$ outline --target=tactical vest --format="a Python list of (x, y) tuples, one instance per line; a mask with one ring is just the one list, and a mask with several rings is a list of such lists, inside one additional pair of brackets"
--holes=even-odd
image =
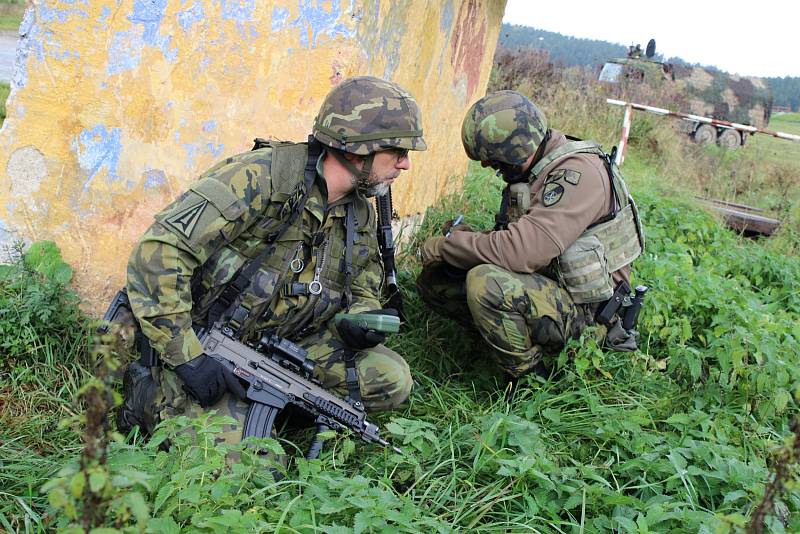
[[(240, 339), (248, 339), (257, 330), (268, 327), (276, 334), (293, 339), (319, 327), (336, 313), (350, 304), (350, 284), (377, 256), (377, 239), (373, 228), (375, 221), (370, 204), (359, 196), (349, 205), (337, 207), (349, 211), (344, 219), (352, 218), (353, 240), (348, 260), (345, 225), (331, 219), (312, 232), (309, 223), (314, 217), (301, 201), (312, 192), (305, 189), (303, 171), (308, 159), (308, 145), (282, 142), (265, 142), (250, 153), (241, 156), (245, 162), (257, 156), (263, 162), (266, 149), (270, 151), (271, 164), (268, 172), (271, 194), (259, 220), (205, 261), (193, 281), (193, 323), (205, 325), (219, 300), (224, 300), (225, 316), (218, 318), (234, 328)], [(231, 281), (259, 256), (263, 258), (244, 288), (234, 292), (232, 298), (220, 299), (231, 292)], [(229, 188), (215, 188), (215, 195), (203, 195), (218, 208), (233, 204), (238, 200)], [(230, 221), (241, 215), (220, 210), (223, 216)], [(291, 221), (291, 214), (303, 210)]]
[[(601, 302), (610, 299), (614, 290), (611, 274), (634, 261), (644, 251), (644, 235), (635, 202), (629, 193), (619, 168), (608, 155), (604, 153), (596, 143), (584, 141), (571, 141), (557, 148), (546, 155), (531, 169), (530, 176), (534, 179), (549, 165), (579, 153), (595, 154), (604, 160), (609, 173), (613, 195), (612, 208), (609, 214), (590, 226), (560, 255), (551, 262), (549, 268), (570, 294), (575, 303)], [(508, 212), (510, 221), (516, 221), (530, 209), (530, 182), (508, 185)]]

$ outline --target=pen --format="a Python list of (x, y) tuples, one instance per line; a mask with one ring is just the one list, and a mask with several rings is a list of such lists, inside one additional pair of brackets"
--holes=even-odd
[(449, 237), (450, 236), (452, 232), (452, 228), (453, 228), (458, 225), (462, 222), (464, 218), (463, 214), (459, 214), (458, 216), (453, 222), (449, 230), (446, 232), (445, 237)]

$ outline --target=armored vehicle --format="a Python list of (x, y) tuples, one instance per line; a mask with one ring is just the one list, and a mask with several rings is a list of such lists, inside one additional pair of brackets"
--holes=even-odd
[[(599, 81), (631, 87), (642, 83), (657, 86), (666, 86), (680, 94), (679, 105), (681, 109), (672, 110), (728, 122), (735, 124), (712, 124), (689, 120), (681, 120), (681, 129), (699, 143), (709, 143), (714, 141), (726, 148), (735, 148), (744, 144), (748, 134), (754, 134), (736, 127), (736, 123), (763, 129), (768, 124), (772, 106), (771, 92), (765, 82), (758, 78), (733, 75), (712, 69), (667, 63), (655, 60), (655, 41), (651, 39), (644, 53), (639, 45), (630, 47), (626, 58), (613, 59), (605, 64), (600, 74)], [(640, 102), (645, 104), (668, 107), (659, 102)]]

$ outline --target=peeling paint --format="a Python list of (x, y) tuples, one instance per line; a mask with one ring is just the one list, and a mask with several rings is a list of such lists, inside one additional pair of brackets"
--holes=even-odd
[(201, 3), (195, 2), (192, 7), (184, 11), (178, 13), (177, 17), (180, 25), (184, 32), (188, 32), (194, 24), (197, 24), (205, 20), (205, 14)]
[(44, 57), (44, 51), (41, 38), (41, 31), (35, 20), (34, 8), (28, 8), (25, 12), (19, 31), (19, 40), (17, 46), (17, 56), (14, 65), (12, 80), (12, 90), (25, 87), (28, 81), (27, 64), (32, 53), (38, 61), (42, 61)]
[(38, 192), (43, 181), (47, 176), (47, 168), (44, 156), (38, 149), (32, 146), (25, 146), (14, 151), (8, 161), (6, 170), (7, 174), (11, 181), (11, 196), (26, 199)]
[(83, 185), (83, 190), (87, 189), (94, 178), (102, 169), (106, 169), (108, 181), (118, 181), (117, 169), (121, 148), (120, 138), (122, 133), (118, 127), (108, 131), (105, 126), (99, 125), (90, 130), (85, 130), (80, 133), (73, 146), (76, 152), (79, 166), (89, 175)]
[(104, 6), (98, 19), (98, 28), (103, 31), (107, 31), (107, 23), (108, 19), (112, 12), (108, 6)]
[[(182, 192), (197, 176), (225, 156), (249, 150), (254, 137), (305, 140), (319, 106), (332, 85), (352, 75), (389, 76), (416, 96), (423, 114), (423, 124), (430, 151), (412, 154), (413, 167), (393, 189), (398, 215), (411, 221), (454, 184), (467, 167), (458, 133), (463, 113), (486, 85), (505, 0), (273, 0), (264, 3), (248, 0), (34, 0), (21, 25), (12, 94), (0, 140), (0, 243), (14, 235), (29, 240), (53, 239), (74, 269), (78, 291), (97, 307), (123, 282), (130, 247), (152, 222), (152, 216)], [(36, 17), (43, 5), (45, 17)]]
[(453, 82), (455, 86), (464, 87), (467, 99), (471, 98), (474, 94), (480, 79), (481, 71), (487, 43), (485, 42), (486, 24), (479, 0), (466, 0), (461, 6), (451, 41), (451, 63), (457, 75)]
[(167, 179), (166, 175), (163, 170), (157, 169), (148, 169), (144, 174), (144, 189), (152, 189), (160, 187), (167, 183)]
[(243, 27), (246, 22), (252, 22), (255, 6), (255, 0), (221, 0), (221, 15), (223, 19), (236, 21), (238, 26)]
[[(341, 0), (331, 0), (329, 10), (321, 6), (322, 2), (311, 0), (299, 0), (299, 16), (292, 22), (291, 26), (300, 29), (300, 45), (307, 48), (315, 48), (320, 35), (331, 37), (341, 37), (348, 38), (354, 36), (354, 29), (338, 21), (343, 13)], [(343, 12), (348, 14), (353, 12), (353, 4), (352, 0)]]
[(282, 29), (287, 26), (286, 25), (291, 12), (286, 8), (275, 6), (273, 8), (272, 15), (271, 28), (272, 32), (276, 32)]

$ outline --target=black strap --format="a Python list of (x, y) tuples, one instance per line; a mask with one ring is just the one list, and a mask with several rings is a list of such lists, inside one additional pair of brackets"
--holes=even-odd
[(344, 272), (345, 275), (342, 302), (341, 308), (348, 309), (352, 302), (352, 291), (351, 286), (353, 274), (353, 246), (355, 239), (355, 220), (354, 205), (352, 201), (346, 207), (345, 265)]
[(348, 391), (352, 403), (361, 403), (362, 400), (355, 359), (356, 359), (357, 352), (349, 348), (344, 348), (343, 350), (342, 359), (345, 365), (345, 378)]
[(209, 310), (209, 326), (215, 323), (225, 316), (230, 318), (230, 325), (236, 332), (244, 324), (249, 316), (250, 310), (239, 304), (236, 309), (230, 309), (234, 304), (237, 297), (249, 287), (252, 278), (268, 255), (274, 252), (273, 243), (283, 235), (293, 224), (296, 219), (302, 212), (315, 178), (317, 162), (322, 150), (322, 145), (312, 136), (308, 137), (308, 155), (304, 173), (304, 182), (296, 188), (297, 195), (291, 195), (296, 201), (287, 214), (280, 210), (285, 219), (278, 229), (265, 238), (267, 245), (257, 257), (243, 265), (219, 296)]
[(617, 201), (617, 197), (613, 172), (614, 159), (617, 149), (615, 145), (612, 150), (611, 154), (603, 154), (600, 156), (603, 160), (609, 177), (611, 190), (611, 206), (609, 211), (606, 215), (589, 225), (586, 229), (589, 229), (614, 219), (620, 211)]
[(501, 203), (499, 212), (495, 216), (495, 222), (494, 231), (504, 230), (508, 227), (509, 219), (508, 215), (510, 200), (510, 185), (505, 185), (507, 186), (503, 189)]

